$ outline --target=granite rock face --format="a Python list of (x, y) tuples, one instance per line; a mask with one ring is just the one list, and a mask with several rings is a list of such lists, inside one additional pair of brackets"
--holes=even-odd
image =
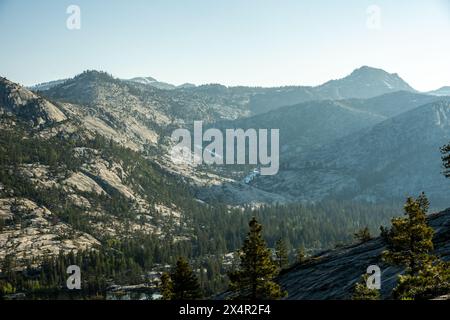
[(52, 103), (44, 99), (23, 87), (4, 78), (0, 77), (0, 107), (3, 112), (8, 112), (16, 114), (25, 119), (31, 122), (32, 126), (39, 126), (45, 124), (49, 124), (61, 122), (67, 119), (62, 110)]
[[(282, 273), (279, 277), (278, 281), (289, 294), (288, 299), (296, 300), (301, 299), (313, 300), (332, 299), (350, 299), (354, 286), (360, 279), (370, 265), (378, 265), (381, 270), (381, 293), (383, 298), (388, 298), (397, 281), (397, 276), (402, 270), (396, 267), (387, 265), (381, 261), (381, 252), (387, 248), (382, 238), (378, 237), (366, 242), (324, 252), (313, 257), (307, 262), (300, 265), (296, 265)], [(434, 243), (435, 247), (435, 254), (446, 261), (450, 260), (450, 208), (442, 212), (429, 215), (429, 224), (435, 231)]]
[(95, 249), (100, 246), (100, 242), (95, 238), (89, 234), (75, 230), (69, 225), (60, 221), (51, 211), (44, 207), (38, 205), (31, 200), (23, 198), (2, 198), (0, 201), (0, 217), (9, 222), (7, 227), (0, 234), (0, 261), (7, 256), (13, 256), (16, 264), (20, 268), (22, 262), (33, 260), (37, 262), (41, 258), (45, 256), (57, 255), (61, 252), (68, 253), (72, 251)]

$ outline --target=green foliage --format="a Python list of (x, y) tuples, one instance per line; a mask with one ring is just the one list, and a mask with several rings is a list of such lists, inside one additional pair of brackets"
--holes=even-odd
[(257, 222), (255, 217), (249, 223), (250, 230), (240, 252), (240, 262), (239, 269), (229, 273), (230, 281), (229, 289), (234, 293), (233, 298), (244, 300), (250, 299), (253, 300), (259, 300), (278, 299), (286, 296), (286, 292), (282, 291), (279, 285), (272, 280), (278, 273), (277, 267), (271, 257), (271, 253), (262, 237), (262, 225)]
[(409, 300), (414, 299), (416, 300), (421, 299), (431, 299), (441, 295), (448, 294), (450, 293), (450, 263), (439, 261), (434, 261), (431, 259), (423, 264), (420, 270), (415, 274), (408, 273), (399, 276), (398, 284), (393, 293), (393, 297), (396, 299), (405, 299)]
[(3, 167), (9, 166), (16, 167), (23, 164), (38, 163), (51, 166), (62, 165), (69, 170), (78, 168), (81, 164), (80, 160), (72, 156), (71, 148), (75, 146), (71, 140), (64, 140), (57, 136), (46, 140), (33, 137), (27, 134), (18, 123), (15, 130), (10, 130), (0, 129), (0, 166)]
[[(102, 243), (96, 254), (80, 253), (76, 255), (87, 261), (82, 273), (86, 276), (86, 294), (104, 294), (106, 281), (111, 280), (118, 284), (136, 284), (142, 282), (142, 275), (159, 264), (175, 265), (177, 256), (187, 257), (194, 267), (207, 272), (200, 272), (198, 276), (201, 287), (206, 296), (221, 292), (228, 286), (226, 274), (230, 270), (222, 261), (223, 255), (234, 251), (240, 247), (245, 237), (247, 222), (254, 216), (265, 225), (265, 239), (270, 247), (275, 247), (276, 241), (281, 238), (292, 247), (306, 246), (310, 252), (326, 249), (338, 242), (350, 242), (352, 233), (361, 225), (367, 225), (373, 230), (390, 219), (395, 211), (394, 207), (331, 201), (311, 205), (299, 204), (264, 206), (257, 208), (231, 209), (225, 204), (218, 202), (206, 205), (195, 200), (195, 190), (148, 159), (141, 153), (130, 150), (100, 136), (88, 138), (82, 132), (58, 134), (47, 139), (40, 138), (23, 123), (16, 119), (14, 129), (0, 129), (0, 181), (3, 187), (0, 191), (0, 197), (27, 198), (52, 211), (54, 223), (65, 222), (73, 229), (65, 237), (70, 238), (80, 231), (92, 234)], [(134, 210), (136, 204), (84, 169), (82, 164), (90, 160), (83, 154), (74, 153), (76, 148), (95, 150), (97, 155), (107, 162), (120, 164), (126, 173), (123, 178), (123, 182), (151, 204), (163, 204), (182, 212), (181, 223), (173, 218), (164, 218), (150, 205), (148, 215), (152, 217), (151, 223), (160, 226), (164, 239), (137, 232), (130, 227), (131, 223), (144, 223)], [(59, 187), (37, 188), (20, 170), (30, 164), (46, 165), (49, 177), (58, 182), (74, 172), (80, 171), (96, 181), (108, 193), (103, 195), (87, 192), (76, 192), (89, 201), (92, 210), (106, 213), (100, 216), (86, 214), (85, 210), (73, 204), (69, 199), (65, 190)], [(72, 257), (47, 257), (43, 263), (42, 270), (54, 276), (34, 277), (41, 272), (30, 267), (26, 273), (8, 272), (5, 279), (21, 292), (42, 292), (58, 288), (66, 275), (63, 267)], [(96, 223), (109, 224), (113, 218), (124, 226), (119, 238), (112, 239), (92, 227)], [(20, 215), (14, 215), (14, 221), (0, 219), (0, 230), (11, 227), (21, 219)], [(105, 276), (95, 277), (96, 269), (104, 271)], [(29, 261), (30, 265), (39, 265), (42, 261)], [(173, 241), (181, 236), (187, 240)], [(91, 76), (105, 77), (105, 73)], [(7, 270), (16, 270), (12, 266)]]
[(416, 199), (408, 198), (405, 207), (406, 218), (394, 218), (392, 221), (392, 228), (386, 234), (386, 238), (388, 242), (388, 250), (383, 253), (383, 259), (389, 263), (405, 267), (405, 273), (399, 276), (398, 283), (394, 289), (392, 294), (395, 299), (429, 299), (450, 292), (450, 271), (449, 264), (441, 261), (431, 253), (434, 248), (432, 240), (433, 240), (434, 230), (427, 225), (426, 214), (429, 206), (429, 202), (423, 193)]
[(161, 280), (160, 291), (163, 300), (172, 300), (174, 295), (173, 290), (173, 283), (169, 273), (164, 272), (161, 276)]
[(367, 287), (368, 274), (364, 274), (361, 278), (360, 282), (357, 282), (355, 285), (352, 300), (379, 300), (380, 298), (380, 293), (378, 289), (371, 289)]
[(296, 262), (300, 264), (304, 263), (307, 259), (306, 251), (303, 245), (301, 247), (297, 249), (296, 256)]
[(231, 209), (227, 206), (217, 203), (213, 207), (197, 206), (188, 211), (189, 219), (192, 219), (193, 231), (198, 241), (194, 245), (196, 255), (220, 252), (224, 253), (234, 251), (240, 247), (245, 238), (247, 222), (255, 216), (264, 227), (264, 237), (269, 247), (274, 247), (277, 240), (281, 238), (295, 248), (303, 245), (310, 252), (320, 251), (333, 247), (337, 242), (350, 243), (353, 239), (352, 234), (363, 225), (367, 225), (374, 234), (380, 225), (387, 225), (392, 217), (398, 214), (398, 206), (366, 204), (352, 202), (332, 201), (327, 201), (314, 204), (295, 204), (263, 206), (257, 208)]
[(358, 241), (362, 243), (366, 242), (372, 239), (372, 237), (370, 231), (368, 227), (365, 227), (354, 234), (354, 238)]
[(194, 273), (189, 264), (185, 258), (180, 257), (177, 261), (174, 269), (170, 275), (170, 277), (172, 284), (172, 296), (171, 294), (173, 300), (193, 300), (202, 298), (202, 295), (197, 277)]
[(433, 250), (433, 243), (432, 241), (434, 233), (433, 229), (427, 225), (427, 220), (426, 216), (429, 206), (429, 202), (423, 193), (416, 199), (408, 198), (404, 208), (406, 217), (393, 218), (391, 230), (387, 233), (388, 245), (388, 249), (383, 254), (383, 259), (389, 263), (405, 267), (408, 273), (415, 275), (429, 258), (429, 252)]
[[(100, 296), (104, 296), (109, 282), (113, 281), (118, 284), (126, 284), (135, 282), (141, 280), (142, 270), (133, 260), (127, 258), (115, 251), (90, 251), (65, 254), (61, 253), (57, 256), (51, 257), (44, 257), (39, 268), (35, 268), (30, 265), (20, 273), (13, 270), (14, 263), (3, 264), (3, 269), (7, 274), (7, 278), (9, 283), (20, 292), (26, 292), (29, 297), (50, 298), (54, 298), (64, 294), (68, 297), (80, 296), (85, 297)], [(66, 289), (66, 284), (67, 276), (66, 270), (69, 265), (78, 265), (81, 269), (82, 279), (81, 290), (74, 292)]]
[(283, 239), (280, 238), (275, 244), (275, 248), (276, 262), (280, 270), (281, 270), (287, 267), (289, 263), (288, 256), (288, 251), (286, 243)]
[(10, 283), (6, 281), (0, 281), (0, 296), (2, 296), (15, 293), (16, 292), (16, 288)]

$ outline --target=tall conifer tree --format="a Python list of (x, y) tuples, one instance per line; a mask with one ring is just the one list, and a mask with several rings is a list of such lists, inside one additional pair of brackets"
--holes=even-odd
[(161, 280), (160, 291), (163, 300), (172, 300), (173, 296), (173, 283), (169, 273), (166, 272), (161, 275)]
[(281, 270), (287, 267), (289, 263), (288, 256), (288, 251), (286, 243), (281, 237), (276, 243), (275, 246), (276, 261), (279, 268)]
[(417, 199), (408, 198), (405, 207), (405, 213), (406, 217), (392, 219), (392, 229), (387, 233), (388, 249), (383, 254), (383, 258), (386, 262), (404, 267), (406, 272), (399, 276), (397, 287), (393, 291), (393, 297), (397, 299), (427, 299), (435, 297), (442, 294), (447, 294), (450, 290), (450, 267), (448, 263), (440, 261), (437, 257), (430, 253), (434, 250), (433, 241), (434, 230), (427, 223), (427, 214), (429, 203), (423, 192)]
[(202, 295), (199, 283), (197, 277), (194, 273), (189, 264), (185, 258), (180, 257), (177, 261), (174, 269), (170, 276), (172, 284), (172, 288), (173, 292), (172, 299), (175, 300), (191, 300), (200, 299)]
[(287, 296), (285, 292), (281, 290), (280, 286), (273, 281), (274, 277), (278, 274), (278, 269), (271, 257), (271, 253), (262, 237), (262, 225), (257, 222), (255, 217), (249, 223), (250, 230), (240, 252), (240, 264), (238, 270), (234, 271), (229, 274), (230, 280), (230, 289), (234, 294), (234, 298), (245, 300), (263, 300), (278, 299)]
[(434, 233), (433, 229), (427, 225), (427, 219), (426, 217), (429, 206), (429, 202), (423, 192), (417, 199), (408, 198), (404, 207), (405, 213), (405, 217), (401, 217), (392, 219), (392, 227), (387, 236), (388, 240), (388, 249), (383, 254), (383, 259), (387, 262), (395, 265), (404, 266), (409, 273), (414, 274), (418, 272), (425, 262), (431, 258), (429, 254), (433, 249), (433, 243), (432, 241)]

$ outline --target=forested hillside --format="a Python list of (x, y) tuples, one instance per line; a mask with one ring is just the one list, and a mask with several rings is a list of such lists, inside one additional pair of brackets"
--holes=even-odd
[[(284, 263), (288, 265), (298, 260), (299, 253), (309, 256), (354, 242), (354, 233), (377, 235), (381, 225), (387, 226), (391, 218), (401, 214), (401, 204), (407, 194), (419, 188), (431, 193), (432, 198), (445, 193), (436, 162), (430, 165), (429, 156), (439, 162), (439, 148), (446, 140), (448, 103), (443, 98), (402, 91), (368, 99), (348, 97), (346, 86), (353, 77), (363, 75), (372, 81), (384, 73), (364, 68), (344, 80), (327, 84), (321, 91), (336, 85), (339, 99), (305, 102), (252, 116), (255, 101), (272, 89), (207, 85), (163, 89), (138, 81), (122, 81), (103, 72), (89, 71), (34, 92), (1, 77), (0, 82), (0, 286), (2, 296), (33, 298), (116, 298), (127, 294), (143, 295), (147, 298), (160, 291), (161, 276), (177, 265), (186, 265), (178, 259), (183, 256), (192, 267), (204, 296), (209, 297), (228, 289), (230, 271), (235, 269), (239, 259), (236, 251), (245, 243), (248, 221), (255, 217), (264, 227), (263, 238), (271, 253), (265, 257), (277, 256), (282, 247)], [(281, 171), (272, 178), (258, 176), (248, 184), (243, 179), (255, 166), (189, 166), (173, 164), (169, 156), (171, 130), (182, 127), (192, 128), (192, 120), (203, 119), (208, 127), (281, 128)], [(65, 289), (65, 267), (71, 264), (79, 265), (83, 273), (83, 289), (75, 294)], [(381, 197), (375, 192), (385, 177), (389, 180), (401, 174), (422, 184), (396, 181), (382, 188), (396, 197)], [(385, 161), (398, 157), (405, 160), (399, 170)], [(426, 146), (412, 148), (408, 141), (414, 140)], [(374, 163), (380, 168), (376, 179), (372, 179)], [(409, 161), (405, 161), (414, 149), (418, 153)], [(372, 95), (363, 91), (355, 97)], [(377, 89), (382, 93), (391, 92), (381, 87)], [(416, 175), (406, 174), (413, 167)]]

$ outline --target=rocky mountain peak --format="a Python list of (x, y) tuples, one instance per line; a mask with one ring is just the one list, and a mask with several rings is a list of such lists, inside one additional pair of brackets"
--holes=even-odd
[(445, 86), (436, 90), (428, 92), (428, 94), (434, 95), (437, 96), (450, 96), (450, 86)]
[(353, 75), (363, 74), (368, 75), (398, 75), (396, 74), (390, 74), (384, 70), (379, 68), (370, 67), (370, 66), (365, 65), (358, 68), (356, 69), (350, 74)]
[(136, 82), (144, 84), (148, 84), (158, 81), (154, 78), (149, 76), (150, 77), (135, 77), (131, 79), (129, 79), (129, 81)]
[(353, 71), (353, 72), (349, 75), (341, 79), (331, 80), (316, 88), (323, 94), (336, 99), (349, 98), (371, 98), (386, 93), (404, 90), (414, 92), (415, 90), (407, 83), (395, 73), (391, 74), (383, 70), (367, 66), (363, 66)]
[(102, 71), (94, 70), (87, 70), (76, 76), (72, 79), (78, 81), (82, 80), (87, 81), (115, 81), (114, 77), (106, 72)]
[(18, 84), (12, 82), (5, 78), (0, 78), (0, 110), (4, 112), (9, 112), (25, 120), (28, 120), (32, 122), (34, 126), (49, 123), (60, 122), (66, 120), (66, 116), (58, 107), (34, 93)]

